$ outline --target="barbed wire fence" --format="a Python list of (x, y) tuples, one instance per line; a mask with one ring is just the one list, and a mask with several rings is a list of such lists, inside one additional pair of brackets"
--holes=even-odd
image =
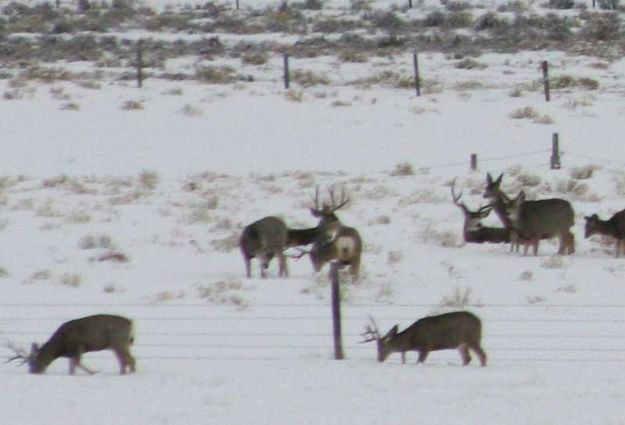
[[(241, 311), (233, 307), (190, 303), (186, 304), (22, 304), (0, 303), (0, 339), (26, 348), (33, 341), (44, 342), (60, 324), (67, 320), (96, 311), (123, 314), (133, 319), (136, 326), (135, 356), (143, 363), (186, 361), (280, 361), (314, 358), (331, 359), (333, 351), (332, 318), (328, 302), (290, 304), (258, 304)], [(484, 323), (484, 346), (491, 362), (625, 362), (625, 306), (614, 304), (511, 304), (459, 306), (477, 313)], [(365, 303), (342, 303), (343, 340), (346, 360), (375, 361), (375, 344), (360, 344), (369, 314), (380, 324), (383, 332), (397, 323), (401, 329), (434, 311), (446, 311), (441, 305), (425, 304), (385, 304)], [(454, 351), (430, 356), (427, 362), (458, 361)], [(89, 354), (104, 361), (108, 354)], [(388, 360), (399, 363), (399, 355)], [(7, 357), (11, 354), (8, 348), (4, 351)]]

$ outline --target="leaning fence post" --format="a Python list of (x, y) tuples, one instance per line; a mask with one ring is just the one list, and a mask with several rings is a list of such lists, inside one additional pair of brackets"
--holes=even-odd
[(284, 74), (283, 79), (284, 77), (284, 87), (285, 89), (289, 89), (290, 84), (289, 61), (289, 57), (288, 53), (285, 53), (283, 57), (283, 62)]
[(416, 51), (413, 55), (414, 77), (416, 93), (417, 97), (420, 97), (421, 93), (420, 80), (419, 68), (418, 63), (418, 57)]
[(542, 62), (543, 79), (544, 91), (545, 100), (548, 102), (550, 101), (550, 84), (548, 72), (548, 63), (546, 60)]
[(340, 360), (344, 359), (344, 356), (342, 344), (341, 314), (340, 303), (340, 285), (338, 269), (338, 263), (334, 260), (330, 265), (331, 295), (333, 328), (335, 360)]
[(476, 171), (477, 169), (477, 154), (474, 153), (470, 155), (470, 167), (471, 171)]
[(558, 133), (553, 133), (552, 138), (552, 152), (550, 160), (550, 168), (553, 169), (560, 169), (561, 167), (559, 148), (559, 137)]

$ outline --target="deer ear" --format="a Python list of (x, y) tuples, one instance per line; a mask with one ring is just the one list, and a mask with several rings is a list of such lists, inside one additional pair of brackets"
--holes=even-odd
[(501, 173), (495, 182), (498, 186), (501, 182), (504, 174), (502, 173)]
[(321, 216), (321, 212), (319, 210), (312, 208), (310, 208), (310, 210), (311, 214), (315, 217), (319, 217)]
[(32, 356), (36, 355), (39, 351), (40, 346), (36, 343), (32, 343), (31, 346), (31, 356)]
[(489, 185), (493, 183), (493, 181), (492, 177), (490, 173), (487, 173), (486, 180)]
[(398, 332), (398, 325), (396, 325), (390, 330), (389, 335), (391, 336), (395, 336)]

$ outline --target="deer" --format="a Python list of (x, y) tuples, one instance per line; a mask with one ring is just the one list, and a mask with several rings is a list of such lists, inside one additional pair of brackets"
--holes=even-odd
[(593, 235), (598, 234), (613, 237), (615, 241), (616, 248), (615, 257), (618, 258), (622, 250), (625, 249), (625, 209), (612, 215), (611, 219), (605, 220), (601, 220), (596, 213), (589, 216), (585, 216), (585, 238), (589, 238)]
[(513, 234), (512, 239), (524, 243), (525, 247), (524, 251), (526, 255), (531, 244), (534, 255), (538, 255), (539, 240), (558, 237), (560, 242), (558, 251), (558, 255), (571, 254), (575, 253), (575, 238), (570, 229), (574, 224), (574, 210), (568, 201), (558, 198), (554, 198), (531, 201), (527, 201), (522, 190), (514, 200), (510, 198), (500, 189), (503, 173), (495, 181), (488, 172), (486, 183), (486, 187), (483, 197), (491, 199), (495, 211), (504, 225), (512, 230)]
[(29, 367), (29, 372), (35, 374), (43, 374), (49, 365), (55, 360), (61, 357), (69, 358), (69, 374), (74, 375), (77, 367), (91, 375), (98, 373), (81, 363), (82, 354), (104, 350), (112, 350), (118, 359), (121, 375), (136, 371), (136, 362), (130, 351), (130, 347), (134, 341), (133, 325), (131, 320), (121, 316), (104, 314), (99, 314), (68, 321), (62, 324), (42, 346), (33, 343), (29, 354), (10, 345), (17, 354), (7, 361), (22, 359), (22, 364), (27, 363)]
[(489, 215), (493, 207), (492, 205), (481, 207), (476, 211), (472, 211), (466, 206), (464, 202), (460, 202), (462, 195), (462, 189), (457, 196), (455, 190), (455, 179), (451, 185), (451, 194), (454, 205), (460, 208), (464, 215), (463, 236), (466, 243), (509, 243), (511, 240), (511, 232), (509, 228), (501, 227), (488, 227), (483, 225), (481, 220)]
[(330, 204), (324, 203), (320, 206), (319, 195), (319, 188), (317, 186), (314, 199), (314, 206), (310, 208), (311, 215), (320, 219), (316, 227), (307, 229), (289, 229), (289, 246), (312, 244), (311, 250), (300, 250), (301, 254), (295, 258), (308, 254), (315, 271), (319, 272), (326, 263), (335, 260), (342, 266), (348, 266), (352, 279), (357, 280), (359, 276), (362, 247), (362, 240), (358, 231), (354, 228), (343, 225), (335, 213), (350, 202), (343, 188), (341, 199), (336, 201), (334, 188), (329, 188)]
[(451, 349), (458, 349), (464, 366), (468, 365), (471, 361), (471, 356), (469, 350), (473, 351), (479, 358), (481, 366), (486, 366), (487, 356), (481, 346), (481, 321), (475, 314), (465, 311), (459, 311), (421, 318), (400, 333), (397, 325), (393, 326), (385, 336), (381, 337), (374, 319), (370, 317), (370, 322), (362, 335), (365, 339), (360, 342), (365, 343), (373, 341), (377, 342), (377, 362), (384, 362), (390, 354), (397, 352), (402, 354), (402, 364), (405, 364), (406, 351), (415, 351), (419, 352), (417, 363), (424, 363), (428, 355), (432, 351)]
[(269, 265), (274, 256), (278, 256), (279, 268), (279, 276), (288, 277), (288, 269), (285, 255), (283, 251), (286, 249), (288, 237), (287, 227), (283, 220), (277, 217), (271, 216), (267, 216), (248, 225), (243, 229), (239, 243), (246, 269), (246, 277), (251, 278), (251, 260), (257, 257), (261, 265), (261, 277), (266, 279)]

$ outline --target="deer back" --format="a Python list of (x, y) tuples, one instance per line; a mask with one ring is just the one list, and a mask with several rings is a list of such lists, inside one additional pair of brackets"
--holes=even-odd
[(245, 227), (240, 238), (240, 246), (243, 254), (250, 258), (267, 255), (271, 257), (276, 254), (283, 251), (286, 245), (288, 236), (287, 228), (283, 220), (277, 217), (269, 216), (261, 219)]
[(564, 234), (568, 233), (574, 222), (574, 212), (572, 206), (568, 201), (557, 198), (539, 200), (515, 202), (512, 208), (516, 208), (517, 212), (510, 215), (513, 225), (519, 232), (523, 238), (535, 238), (542, 239)]
[(122, 316), (100, 314), (73, 320), (63, 323), (43, 345), (39, 348), (34, 345), (29, 362), (30, 373), (43, 373), (49, 364), (56, 359), (62, 357), (77, 358), (83, 353), (108, 349), (119, 350), (127, 350), (134, 340), (132, 321)]

